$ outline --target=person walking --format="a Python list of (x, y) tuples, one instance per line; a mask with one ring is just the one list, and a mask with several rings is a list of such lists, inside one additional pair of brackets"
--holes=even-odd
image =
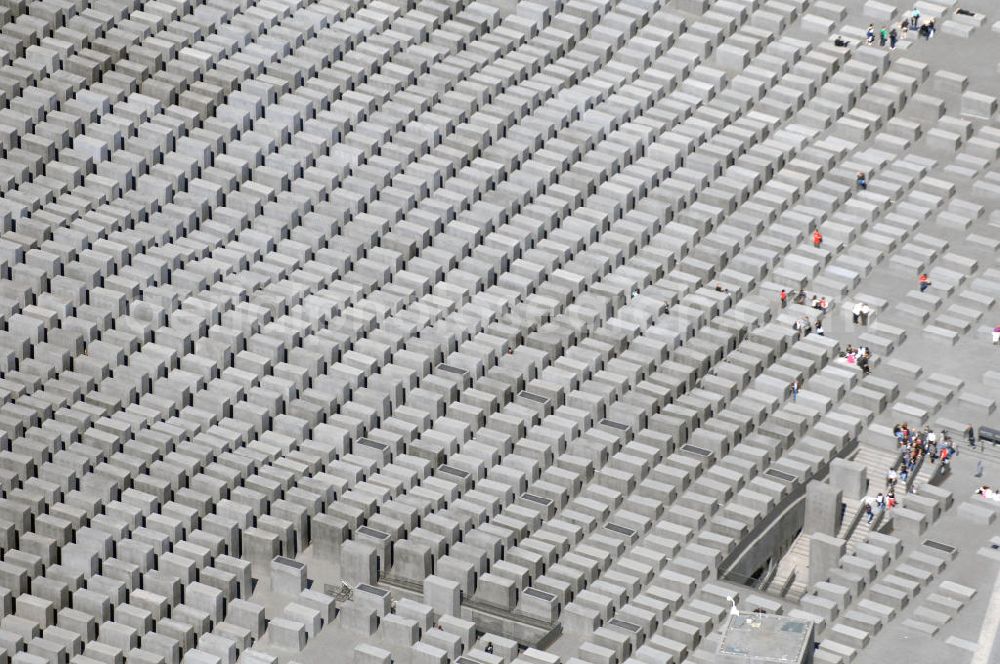
[(911, 23), (910, 27), (915, 29), (918, 26), (920, 17), (920, 10), (916, 7), (912, 10), (911, 17)]
[(931, 283), (927, 274), (928, 273), (921, 273), (918, 279), (919, 287), (920, 292), (923, 293), (930, 287)]
[(867, 40), (868, 45), (873, 45), (874, 41), (875, 32), (873, 24), (869, 24), (866, 34)]
[(976, 464), (975, 471), (975, 478), (981, 478), (984, 472), (984, 468), (982, 459), (978, 459)]
[(867, 183), (865, 173), (862, 171), (858, 171), (856, 178), (856, 182), (859, 189), (863, 190), (867, 190)]
[(934, 37), (936, 31), (935, 24), (935, 19), (931, 18), (928, 22), (928, 40)]
[(793, 402), (797, 402), (797, 397), (799, 390), (799, 381), (796, 379), (791, 382), (791, 394)]
[(909, 22), (906, 20), (902, 20), (900, 27), (900, 32), (903, 40), (907, 39), (908, 35), (909, 27)]
[(975, 431), (972, 425), (968, 424), (964, 432), (968, 443), (970, 447), (975, 448), (976, 438)]
[(885, 46), (888, 38), (888, 30), (883, 26), (879, 32), (880, 44), (881, 48)]
[(892, 28), (889, 33), (890, 49), (895, 50), (898, 38), (898, 34), (895, 28)]
[(855, 324), (859, 324), (860, 322), (862, 303), (857, 302), (852, 309), (852, 322)]
[(812, 235), (812, 240), (814, 248), (820, 248), (822, 243), (823, 237), (819, 230), (815, 229)]
[(787, 305), (787, 301), (788, 295), (785, 289), (780, 290), (780, 303), (782, 308), (785, 308)]

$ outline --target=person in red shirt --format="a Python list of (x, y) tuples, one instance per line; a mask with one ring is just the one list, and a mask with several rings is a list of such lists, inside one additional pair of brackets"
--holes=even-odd
[(781, 306), (784, 308), (787, 304), (787, 293), (785, 289), (782, 289), (780, 293), (780, 298)]
[(928, 276), (926, 273), (922, 273), (919, 277), (918, 282), (919, 280), (919, 286), (920, 292), (924, 292), (931, 284)]
[(821, 233), (816, 229), (812, 235), (812, 239), (814, 247), (819, 248), (821, 245), (823, 237)]

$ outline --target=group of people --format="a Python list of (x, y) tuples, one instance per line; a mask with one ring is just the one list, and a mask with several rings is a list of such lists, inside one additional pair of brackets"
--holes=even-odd
[(806, 293), (805, 288), (798, 291), (782, 289), (779, 294), (780, 303), (783, 309), (787, 304), (790, 297), (794, 304), (804, 305), (808, 303), (813, 308), (825, 313), (829, 307), (829, 303), (825, 296), (817, 295), (810, 295)]
[[(900, 479), (906, 480), (923, 457), (932, 465), (939, 461), (941, 462), (940, 472), (945, 472), (951, 461), (958, 453), (953, 440), (946, 430), (936, 433), (926, 425), (922, 430), (911, 429), (907, 423), (895, 425), (893, 432), (901, 451), (901, 460), (897, 474)], [(971, 432), (970, 443), (974, 447), (974, 432), (971, 426), (966, 429), (966, 436)]]
[[(878, 32), (880, 46), (884, 47), (888, 41), (891, 49), (895, 49), (899, 38), (899, 34), (895, 27), (889, 28), (883, 26)], [(866, 34), (868, 45), (873, 45), (876, 37), (876, 31), (873, 24), (869, 24)], [(905, 21), (900, 28), (908, 30), (908, 26)]]
[[(878, 37), (880, 46), (884, 47), (888, 44), (890, 48), (894, 50), (901, 39), (906, 40), (910, 30), (916, 30), (918, 35), (926, 40), (934, 37), (936, 30), (936, 25), (933, 18), (922, 21), (919, 9), (913, 8), (909, 19), (905, 19), (899, 24), (898, 28), (894, 26), (884, 26), (877, 30), (873, 24), (869, 24), (866, 33), (867, 45), (874, 45), (876, 37)], [(835, 47), (848, 47), (851, 43), (838, 35), (834, 40)], [(860, 173), (858, 184), (862, 189), (867, 188)]]
[(822, 318), (816, 317), (815, 321), (806, 316), (804, 316), (795, 320), (792, 325), (793, 329), (797, 332), (800, 339), (812, 333), (825, 337), (825, 331), (822, 324)]
[(867, 518), (867, 522), (870, 524), (877, 514), (883, 512), (896, 506), (897, 502), (894, 491), (891, 487), (886, 494), (879, 492), (875, 497), (867, 496), (861, 500), (864, 507)]
[(862, 302), (857, 302), (852, 309), (852, 320), (854, 324), (868, 325), (870, 315), (872, 311), (870, 306)]
[[(863, 499), (867, 517), (869, 524), (878, 513), (892, 508), (897, 504), (896, 489), (899, 483), (902, 493), (917, 493), (916, 485), (912, 485), (912, 478), (922, 459), (933, 465), (940, 461), (939, 472), (944, 473), (959, 451), (947, 430), (936, 432), (926, 425), (923, 429), (912, 428), (906, 422), (893, 426), (893, 433), (900, 450), (899, 463), (891, 465), (886, 473), (885, 493), (879, 492), (874, 498), (869, 496)], [(973, 426), (968, 425), (963, 433), (971, 447), (975, 448), (976, 436)], [(984, 486), (976, 493), (1000, 502), (1000, 493), (990, 491), (989, 486)]]
[(929, 19), (920, 25), (918, 31), (918, 35), (926, 40), (928, 40), (933, 37), (936, 31), (935, 23), (934, 19)]
[(871, 369), (870, 365), (872, 357), (870, 351), (867, 347), (861, 346), (855, 348), (849, 343), (845, 350), (840, 354), (840, 358), (845, 361), (848, 365), (856, 366), (861, 369), (864, 375), (869, 375)]
[(793, 329), (797, 332), (800, 338), (812, 333), (824, 336), (825, 332), (822, 320), (830, 305), (825, 296), (807, 294), (804, 288), (798, 291), (781, 289), (779, 296), (781, 308), (786, 308), (790, 299), (796, 304), (808, 305), (820, 312), (814, 320), (806, 315), (796, 319), (792, 324)]
[(898, 27), (892, 26), (883, 26), (876, 32), (875, 24), (869, 24), (866, 34), (868, 45), (874, 45), (877, 34), (879, 41), (879, 46), (884, 47), (888, 44), (891, 49), (895, 49), (899, 39), (906, 39), (910, 30), (917, 30), (919, 36), (925, 39), (929, 39), (933, 37), (936, 31), (936, 26), (933, 18), (921, 22), (920, 9), (914, 8), (909, 19), (902, 21)]
[(984, 499), (996, 502), (1000, 502), (1000, 491), (994, 490), (988, 485), (983, 485), (976, 491), (976, 495)]

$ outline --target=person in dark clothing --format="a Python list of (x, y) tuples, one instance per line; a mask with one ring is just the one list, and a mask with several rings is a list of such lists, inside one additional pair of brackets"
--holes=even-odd
[(484, 651), (488, 654), (493, 654), (494, 652), (494, 647), (492, 642), (488, 642), (485, 647)]
[(974, 429), (971, 425), (967, 425), (965, 431), (965, 435), (970, 447), (975, 448), (976, 438)]
[(856, 178), (857, 186), (863, 190), (867, 189), (867, 184), (866, 177), (864, 172), (858, 171)]
[(890, 48), (895, 49), (898, 38), (898, 34), (895, 28), (890, 30), (889, 34)]
[(849, 42), (841, 37), (837, 36), (834, 41), (835, 46), (840, 47), (845, 47), (849, 46)]

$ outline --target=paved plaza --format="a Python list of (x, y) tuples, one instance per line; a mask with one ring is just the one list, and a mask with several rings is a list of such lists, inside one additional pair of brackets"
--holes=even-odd
[(0, 664), (1000, 664), (1000, 48), (1000, 8), (989, 0), (255, 0), (0, 0)]

